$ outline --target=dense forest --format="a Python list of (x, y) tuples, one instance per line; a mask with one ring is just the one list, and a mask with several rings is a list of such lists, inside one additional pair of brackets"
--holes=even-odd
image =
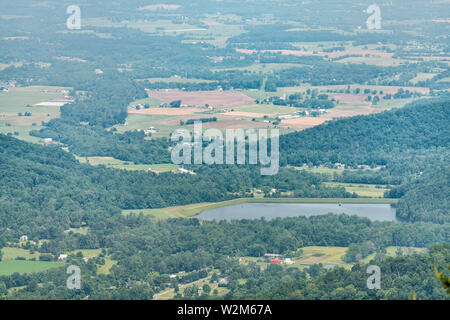
[(407, 221), (433, 221), (437, 223), (446, 223), (450, 222), (448, 197), (450, 194), (450, 167), (448, 163), (441, 165), (437, 165), (432, 169), (427, 170), (418, 177), (390, 191), (387, 195), (401, 198), (397, 205), (397, 217)]

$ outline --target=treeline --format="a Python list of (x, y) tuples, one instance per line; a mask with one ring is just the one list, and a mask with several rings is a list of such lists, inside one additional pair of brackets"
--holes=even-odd
[(370, 33), (362, 33), (346, 34), (328, 30), (316, 30), (298, 31), (290, 29), (290, 25), (269, 24), (265, 24), (267, 25), (247, 27), (249, 32), (244, 33), (231, 38), (227, 42), (229, 46), (238, 46), (242, 48), (272, 49), (285, 48), (285, 43), (332, 41), (355, 41), (359, 44), (376, 43), (390, 43), (402, 40), (406, 40), (412, 37), (406, 33), (400, 32), (393, 32), (392, 34)]

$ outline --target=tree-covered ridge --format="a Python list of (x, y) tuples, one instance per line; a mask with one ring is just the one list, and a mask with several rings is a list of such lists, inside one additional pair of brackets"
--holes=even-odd
[(132, 209), (155, 208), (194, 203), (229, 200), (233, 198), (250, 196), (250, 191), (255, 188), (274, 188), (280, 191), (294, 191), (295, 195), (309, 197), (350, 197), (343, 188), (328, 188), (324, 186), (320, 176), (291, 169), (282, 169), (277, 176), (261, 176), (258, 166), (220, 166), (214, 167), (202, 166), (194, 168), (196, 175), (167, 173), (157, 175), (151, 172), (118, 170), (81, 164), (70, 154), (57, 147), (31, 144), (0, 134), (0, 177), (2, 181), (0, 188), (0, 228), (11, 228), (16, 235), (20, 233), (34, 235), (41, 238), (53, 238), (57, 233), (72, 227), (79, 227), (82, 223), (95, 224), (120, 213), (120, 209)]
[(449, 115), (450, 98), (439, 101), (418, 103), (403, 108), (367, 116), (358, 116), (337, 121), (329, 121), (322, 125), (313, 128), (280, 137), (280, 145), (282, 156), (288, 164), (299, 165), (306, 163), (310, 163), (315, 165), (327, 163), (331, 164), (340, 163), (351, 165), (363, 164), (374, 165), (386, 165), (392, 159), (408, 150), (428, 149), (438, 147), (449, 147), (450, 140)]
[(450, 186), (450, 167), (447, 162), (423, 172), (421, 175), (402, 185), (390, 191), (387, 196), (402, 197), (397, 204), (397, 217), (403, 220), (412, 222), (417, 221), (432, 221), (436, 223), (446, 223), (450, 222), (449, 204)]

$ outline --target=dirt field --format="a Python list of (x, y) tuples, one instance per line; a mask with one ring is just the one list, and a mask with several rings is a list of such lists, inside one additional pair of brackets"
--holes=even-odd
[(217, 122), (213, 122), (203, 123), (202, 125), (204, 129), (212, 128), (217, 129), (223, 130), (226, 129), (240, 129), (261, 128), (265, 128), (271, 125), (261, 122), (256, 122), (245, 120), (221, 120)]
[(222, 113), (223, 115), (230, 116), (246, 117), (253, 118), (264, 118), (264, 116), (266, 116), (273, 117), (274, 115), (270, 113), (259, 113), (251, 112), (235, 111), (231, 111), (233, 112)]
[(284, 120), (283, 120), (281, 124), (284, 127), (288, 127), (297, 130), (301, 130), (319, 125), (330, 119), (323, 117), (318, 118), (314, 117), (302, 117), (300, 118)]
[(376, 110), (367, 103), (355, 107), (355, 105), (340, 105), (332, 109), (328, 110), (330, 112), (319, 117), (304, 117), (293, 119), (283, 120), (281, 123), (281, 127), (289, 127), (290, 129), (301, 130), (319, 125), (329, 120), (336, 118), (350, 117), (358, 115), (367, 115), (372, 113)]
[(215, 108), (225, 108), (247, 104), (253, 103), (254, 100), (241, 92), (235, 91), (226, 91), (222, 92), (216, 91), (195, 91), (191, 92), (181, 91), (154, 91), (146, 90), (149, 97), (169, 103), (173, 101), (180, 100), (182, 101), (182, 105), (197, 106), (205, 106), (206, 103)]

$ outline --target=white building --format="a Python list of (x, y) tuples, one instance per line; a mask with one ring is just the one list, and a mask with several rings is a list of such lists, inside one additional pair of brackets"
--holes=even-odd
[(192, 175), (196, 175), (196, 173), (192, 171), (182, 168), (178, 168), (178, 172), (183, 173), (187, 173)]
[(20, 237), (20, 241), (28, 241), (28, 236), (27, 235), (23, 235)]
[(60, 254), (58, 258), (58, 261), (64, 262), (67, 261), (68, 255), (66, 254)]

